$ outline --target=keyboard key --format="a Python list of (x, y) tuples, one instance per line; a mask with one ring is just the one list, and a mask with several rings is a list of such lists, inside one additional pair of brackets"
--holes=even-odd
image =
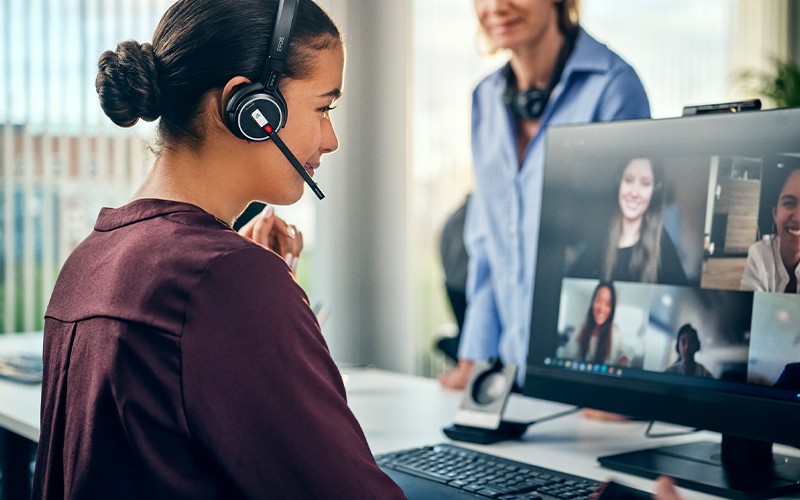
[(466, 491), (472, 492), (476, 492), (484, 488), (485, 484), (472, 484), (464, 487), (462, 489)]
[(503, 491), (492, 488), (484, 488), (482, 489), (481, 489), (476, 492), (477, 494), (491, 498), (497, 498), (503, 495)]
[(448, 478), (439, 474), (432, 472), (422, 470), (416, 467), (411, 467), (400, 464), (398, 464), (393, 467), (396, 470), (420, 477), (444, 484), (448, 483)]

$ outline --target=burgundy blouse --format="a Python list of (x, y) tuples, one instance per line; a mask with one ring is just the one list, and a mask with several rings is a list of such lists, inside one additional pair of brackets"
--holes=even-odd
[(90, 236), (71, 254), (60, 274), (46, 312), (41, 430), (34, 480), (34, 498), (349, 498), (404, 498), (401, 490), (376, 466), (360, 426), (348, 408), (341, 376), (330, 356), (306, 296), (280, 257), (244, 238), (206, 212), (190, 204), (152, 199), (135, 201), (119, 209), (103, 209)]

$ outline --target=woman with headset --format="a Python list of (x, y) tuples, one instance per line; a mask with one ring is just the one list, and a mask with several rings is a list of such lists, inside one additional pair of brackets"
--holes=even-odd
[(750, 246), (741, 282), (741, 289), (746, 290), (785, 293), (800, 293), (798, 285), (798, 274), (800, 274), (800, 169), (787, 169), (772, 211), (775, 228), (774, 234), (768, 236)]
[(675, 349), (679, 357), (677, 361), (665, 370), (666, 373), (670, 373), (698, 377), (713, 378), (713, 375), (701, 364), (695, 361), (694, 357), (700, 349), (700, 341), (697, 330), (693, 328), (691, 324), (685, 324), (678, 330)]
[(549, 125), (590, 122), (649, 117), (649, 104), (643, 87), (633, 68), (614, 53), (587, 34), (578, 24), (578, 0), (473, 0), (483, 38), (492, 52), (503, 50), (510, 54), (509, 62), (480, 82), (473, 92), (472, 111), (472, 141), (475, 187), (467, 212), (464, 237), (469, 257), (467, 294), (468, 302), (456, 368), (442, 375), (439, 381), (446, 387), (463, 389), (469, 381), (474, 361), (497, 357), (520, 368), (518, 382), (522, 385), (527, 358), (539, 222), (546, 130)]
[(658, 162), (648, 158), (633, 158), (624, 165), (618, 177), (614, 208), (610, 221), (608, 235), (604, 245), (590, 245), (577, 260), (568, 274), (575, 277), (599, 278), (605, 280), (686, 285), (687, 279), (676, 249), (664, 226), (664, 187), (663, 170)]
[[(119, 126), (159, 118), (157, 157), (147, 178), (126, 206), (101, 210), (93, 231), (70, 256), (61, 271), (46, 312), (41, 430), (33, 489), (36, 498), (403, 498), (402, 492), (377, 466), (359, 425), (347, 405), (342, 378), (332, 360), (306, 297), (290, 271), (302, 244), (267, 212), (239, 234), (230, 227), (251, 200), (282, 204), (294, 203), (302, 196), (304, 176), (309, 180), (325, 155), (339, 146), (329, 117), (343, 85), (344, 48), (341, 34), (331, 19), (311, 0), (179, 0), (166, 11), (150, 43), (123, 42), (100, 57), (96, 86), (104, 112)], [(277, 239), (277, 253), (264, 246)]]

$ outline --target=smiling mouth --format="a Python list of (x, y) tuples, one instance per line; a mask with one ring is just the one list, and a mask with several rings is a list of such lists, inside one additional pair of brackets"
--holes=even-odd
[(497, 33), (503, 33), (508, 31), (518, 24), (519, 22), (515, 20), (511, 20), (513, 21), (508, 21), (501, 23), (496, 24), (492, 26), (490, 31)]
[(796, 237), (800, 237), (800, 228), (788, 227), (784, 227), (785, 231), (790, 235)]
[(625, 207), (630, 210), (637, 210), (641, 208), (642, 204), (641, 202), (635, 201), (628, 201), (626, 202), (625, 203)]

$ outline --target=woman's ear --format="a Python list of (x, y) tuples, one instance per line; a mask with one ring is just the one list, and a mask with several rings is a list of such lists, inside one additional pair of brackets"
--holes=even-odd
[(223, 89), (221, 97), (224, 109), (224, 106), (239, 87), (251, 83), (251, 80), (243, 76), (235, 76), (228, 81)]
[(213, 116), (212, 120), (215, 127), (221, 127), (223, 130), (227, 128), (225, 114), (225, 110), (228, 102), (237, 89), (252, 82), (244, 76), (235, 76), (229, 80), (223, 88), (221, 92), (213, 92), (205, 98), (209, 100), (207, 104), (206, 112)]
[(219, 108), (220, 110), (220, 116), (224, 116), (225, 109), (229, 100), (236, 91), (242, 86), (251, 83), (251, 80), (243, 76), (235, 76), (228, 81), (224, 87), (220, 96)]

